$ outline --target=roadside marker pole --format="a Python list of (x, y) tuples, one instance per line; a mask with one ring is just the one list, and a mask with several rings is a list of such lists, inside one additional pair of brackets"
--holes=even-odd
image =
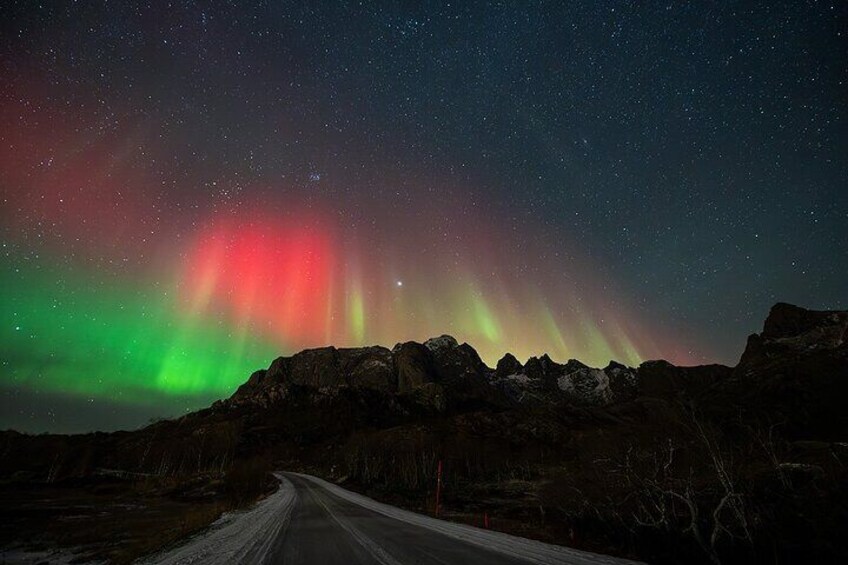
[(442, 472), (442, 462), (443, 461), (439, 460), (437, 470), (437, 488), (436, 495), (435, 512), (435, 516), (439, 517), (440, 507), (440, 496), (441, 492)]

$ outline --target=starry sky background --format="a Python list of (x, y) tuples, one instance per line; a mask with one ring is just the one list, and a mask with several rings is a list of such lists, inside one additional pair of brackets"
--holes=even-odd
[(63, 431), (124, 428), (199, 407), (230, 393), (253, 371), (276, 357), (310, 346), (384, 344), (448, 333), (475, 346), (490, 366), (506, 351), (602, 364), (613, 358), (633, 365), (657, 357), (679, 363), (734, 362), (776, 300), (822, 309), (848, 308), (848, 115), (848, 5), (840, 2), (642, 2), (380, 3), (22, 2), (0, 5), (0, 278), (3, 290), (0, 336), (0, 428)]

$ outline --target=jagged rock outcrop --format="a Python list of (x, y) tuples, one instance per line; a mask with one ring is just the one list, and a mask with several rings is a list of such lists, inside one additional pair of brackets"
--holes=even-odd
[(404, 394), (432, 409), (443, 409), (450, 403), (466, 403), (472, 400), (487, 403), (498, 403), (500, 393), (488, 384), (489, 368), (484, 364), (475, 350), (467, 344), (459, 344), (453, 337), (445, 335), (428, 340), (423, 344), (412, 342), (397, 344), (392, 350), (382, 347), (343, 348), (327, 347), (305, 350), (290, 357), (276, 358), (267, 370), (255, 372), (251, 377), (229, 400), (229, 405), (256, 404), (265, 406), (285, 397), (288, 387), (295, 386), (328, 389), (343, 387), (365, 388), (392, 394)]
[(523, 374), (523, 365), (510, 353), (506, 353), (498, 362), (496, 366), (496, 376), (501, 379), (506, 378), (512, 375)]
[(636, 374), (634, 370), (612, 361), (606, 368), (592, 368), (574, 359), (570, 360), (565, 364), (556, 363), (547, 355), (531, 357), (523, 367), (513, 356), (508, 354), (498, 364), (498, 368), (495, 373), (495, 383), (509, 391), (511, 397), (523, 400), (527, 398), (540, 397), (544, 399), (565, 399), (578, 403), (597, 405), (603, 405), (634, 397), (636, 391)]
[(826, 372), (829, 376), (818, 379), (819, 386), (836, 391), (842, 382), (832, 380), (848, 366), (848, 346), (845, 342), (848, 329), (848, 312), (817, 312), (782, 303), (772, 307), (761, 334), (752, 335), (738, 366), (734, 368), (717, 365), (678, 367), (664, 361), (647, 361), (634, 369), (612, 361), (605, 368), (594, 368), (572, 359), (561, 365), (546, 355), (529, 358), (524, 365), (508, 352), (493, 369), (487, 367), (473, 347), (445, 334), (420, 343), (412, 342), (399, 343), (390, 350), (379, 346), (352, 348), (323, 347), (276, 359), (267, 370), (255, 372), (228, 401), (230, 405), (249, 404), (268, 406), (285, 399), (290, 386), (332, 389), (343, 387), (362, 388), (405, 397), (429, 410), (471, 409), (476, 406), (503, 407), (519, 402), (568, 402), (600, 406), (626, 401), (637, 396), (660, 398), (694, 397), (731, 390), (740, 379), (764, 379), (761, 390), (765, 393), (777, 387), (787, 387), (807, 393), (805, 379), (813, 371)]
[(563, 374), (557, 378), (557, 387), (573, 399), (597, 405), (607, 404), (620, 400), (632, 398), (636, 391), (636, 372), (632, 369), (611, 361), (607, 367), (602, 369), (587, 367), (572, 359), (564, 368)]
[(392, 352), (388, 348), (375, 346), (376, 347), (339, 349), (339, 370), (346, 385), (360, 386), (387, 391), (398, 391), (398, 384)]
[(357, 386), (391, 392), (397, 391), (397, 381), (392, 352), (384, 347), (373, 346), (360, 348), (342, 348), (328, 347), (305, 350), (290, 357), (279, 357), (272, 362), (268, 369), (254, 372), (246, 383), (239, 388), (229, 401), (232, 404), (255, 404), (266, 406), (284, 398), (290, 385), (318, 388), (334, 388), (344, 386)]
[(677, 367), (665, 361), (648, 361), (639, 366), (637, 373), (638, 397), (681, 401), (685, 404), (709, 406), (716, 418), (732, 422), (744, 417), (771, 426), (778, 426), (788, 435), (828, 437), (848, 427), (848, 411), (844, 411), (844, 400), (848, 395), (848, 345), (845, 340), (848, 329), (848, 311), (818, 312), (779, 302), (772, 308), (760, 334), (752, 334), (737, 366), (708, 365), (692, 367)]
[(383, 347), (341, 348), (327, 347), (305, 350), (292, 356), (276, 358), (267, 370), (256, 371), (247, 382), (238, 389), (228, 402), (230, 406), (248, 404), (268, 406), (287, 397), (288, 387), (297, 386), (321, 389), (348, 387), (372, 389), (386, 393), (404, 395), (429, 409), (443, 410), (452, 406), (470, 408), (476, 405), (502, 406), (533, 399), (540, 401), (562, 400), (601, 405), (632, 397), (636, 390), (633, 370), (615, 363), (603, 369), (591, 368), (575, 360), (559, 365), (547, 355), (530, 358), (524, 366), (511, 354), (505, 355), (494, 370), (485, 365), (474, 348), (446, 334), (420, 343), (412, 342), (398, 343), (391, 351)]
[(280, 382), (275, 381), (268, 377), (269, 370), (262, 369), (252, 373), (248, 381), (241, 385), (228, 401), (217, 401), (212, 407), (219, 408), (227, 404), (232, 405), (247, 404), (251, 404), (265, 407), (283, 400), (286, 396), (287, 388)]
[(848, 428), (848, 412), (843, 408), (848, 392), (848, 311), (812, 311), (780, 302), (771, 309), (760, 334), (751, 335), (738, 365), (733, 369), (732, 376), (718, 387), (719, 393), (762, 414), (762, 418), (784, 427), (788, 433), (807, 434), (836, 438), (838, 430)]
[(766, 370), (773, 364), (785, 362), (787, 357), (798, 358), (812, 356), (821, 351), (827, 351), (844, 358), (848, 352), (848, 311), (814, 311), (783, 303), (777, 303), (770, 311), (761, 333), (749, 336), (746, 348), (741, 358), (737, 369), (743, 373), (752, 374)]
[(831, 349), (843, 345), (848, 327), (848, 311), (815, 311), (784, 303), (777, 303), (771, 310), (765, 322), (761, 337), (766, 340), (792, 339), (795, 345), (802, 345), (810, 347)]
[(602, 371), (608, 375), (610, 392), (613, 399), (620, 399), (631, 398), (636, 395), (638, 388), (638, 379), (637, 372), (631, 368), (611, 360), (608, 365)]
[(547, 389), (556, 389), (556, 380), (562, 371), (562, 366), (553, 361), (546, 353), (540, 357), (530, 357), (524, 365), (524, 372), (529, 378), (539, 382)]
[(397, 375), (398, 393), (408, 393), (419, 387), (432, 382), (434, 373), (430, 350), (422, 344), (414, 342), (398, 343), (392, 350)]

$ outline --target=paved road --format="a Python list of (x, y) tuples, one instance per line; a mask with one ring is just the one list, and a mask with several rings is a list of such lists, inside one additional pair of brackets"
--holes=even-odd
[(272, 562), (298, 564), (324, 563), (328, 565), (379, 564), (387, 565), (437, 563), (445, 564), (478, 562), (494, 565), (527, 564), (524, 560), (515, 559), (430, 530), (389, 517), (334, 495), (318, 484), (302, 477), (290, 476), (298, 495), (290, 526), (281, 535), (272, 550)]
[(286, 473), (277, 475), (281, 480), (280, 490), (247, 512), (229, 515), (205, 532), (180, 547), (153, 557), (147, 562), (165, 565), (196, 563), (275, 563), (295, 565), (329, 564), (334, 565), (463, 564), (481, 563), (495, 565), (521, 564), (620, 565), (633, 562), (574, 550), (464, 525), (446, 522), (386, 505), (308, 475)]

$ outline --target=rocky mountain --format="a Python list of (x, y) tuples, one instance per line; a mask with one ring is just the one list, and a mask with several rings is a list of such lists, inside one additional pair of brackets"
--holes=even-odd
[(0, 436), (0, 478), (12, 484), (90, 480), (108, 469), (109, 476), (150, 477), (181, 484), (174, 495), (202, 501), (245, 483), (235, 469), (301, 469), (424, 513), (430, 511), (437, 460), (443, 460), (447, 481), (442, 504), (453, 519), (472, 521), (484, 511), (505, 531), (657, 563), (846, 562), (848, 551), (840, 533), (848, 526), (848, 343), (848, 311), (816, 312), (782, 303), (773, 306), (760, 333), (751, 336), (737, 366), (678, 367), (658, 359), (631, 368), (612, 361), (601, 369), (572, 360), (560, 364), (545, 354), (522, 362), (508, 353), (491, 369), (470, 345), (445, 336), (386, 347), (318, 348), (275, 359), (268, 368), (254, 372), (234, 394), (207, 409), (132, 432), (78, 436), (28, 436), (8, 432)]
[(737, 369), (740, 378), (768, 374), (776, 365), (784, 365), (788, 362), (809, 361), (816, 359), (831, 358), (835, 361), (844, 361), (848, 355), (848, 311), (813, 311), (783, 303), (778, 303), (772, 308), (761, 333), (750, 336)]
[[(409, 342), (396, 344), (391, 350), (381, 347), (341, 348), (329, 347), (306, 350), (289, 357), (281, 357), (274, 360), (268, 369), (256, 371), (229, 399), (216, 405), (220, 408), (251, 404), (266, 407), (285, 398), (290, 387), (309, 387), (319, 389), (338, 387), (355, 387), (418, 398), (426, 402), (435, 401), (433, 407), (439, 410), (461, 409), (475, 403), (504, 407), (514, 403), (541, 402), (555, 400), (566, 400), (581, 404), (604, 405), (634, 397), (637, 391), (638, 371), (612, 361), (606, 368), (591, 368), (574, 359), (562, 364), (556, 363), (547, 355), (532, 357), (523, 365), (511, 354), (506, 354), (493, 369), (485, 365), (475, 350), (466, 343), (460, 344), (451, 336), (443, 335), (421, 343)], [(447, 399), (447, 404), (434, 400), (441, 398)]]
[(264, 406), (286, 397), (290, 387), (308, 387), (324, 390), (336, 387), (352, 387), (370, 389), (384, 393), (410, 396), (433, 400), (437, 408), (445, 408), (438, 400), (448, 389), (453, 405), (459, 406), (466, 401), (488, 401), (496, 403), (504, 399), (489, 384), (490, 369), (486, 367), (475, 350), (467, 344), (459, 344), (452, 336), (443, 336), (428, 340), (423, 344), (411, 342), (397, 344), (391, 350), (378, 346), (355, 348), (342, 348), (328, 347), (306, 350), (289, 357), (276, 358), (267, 370), (256, 371), (245, 384), (241, 386), (229, 400), (221, 403), (219, 407), (253, 404)]
[[(612, 361), (604, 368), (589, 367), (574, 358), (561, 365), (546, 355), (530, 358), (523, 364), (508, 352), (493, 369), (485, 365), (473, 347), (446, 335), (430, 339), (422, 344), (413, 342), (398, 343), (391, 350), (378, 346), (351, 348), (328, 347), (305, 350), (292, 356), (276, 358), (268, 369), (256, 371), (230, 398), (217, 404), (218, 408), (251, 405), (266, 407), (285, 398), (291, 387), (308, 387), (325, 390), (336, 387), (362, 388), (419, 399), (440, 411), (463, 408), (475, 403), (504, 407), (517, 403), (568, 401), (580, 405), (604, 406), (633, 399), (640, 395), (666, 396), (676, 392), (703, 392), (710, 388), (732, 388), (763, 378), (783, 383), (786, 371), (805, 372), (804, 365), (823, 363), (840, 364), (847, 356), (848, 312), (816, 312), (782, 303), (774, 306), (765, 322), (762, 333), (751, 335), (738, 365), (734, 368), (717, 365), (693, 367), (676, 367), (664, 361), (647, 361), (635, 369)], [(829, 385), (831, 380), (819, 374), (816, 386), (821, 386), (823, 377)]]

